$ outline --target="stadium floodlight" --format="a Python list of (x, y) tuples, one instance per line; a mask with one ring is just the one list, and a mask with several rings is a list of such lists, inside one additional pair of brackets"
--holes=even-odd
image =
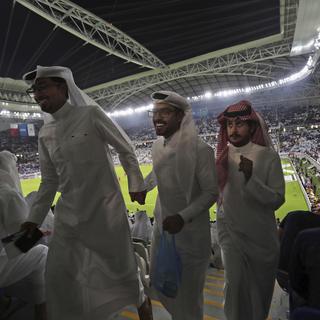
[(206, 99), (210, 99), (212, 96), (212, 92), (208, 91), (207, 92), (206, 91), (204, 95)]
[[(216, 97), (227, 97), (235, 95), (243, 94), (243, 93), (247, 94), (268, 89), (273, 89), (279, 87), (302, 80), (311, 74), (318, 59), (319, 55), (319, 51), (317, 51), (314, 56), (310, 56), (306, 65), (299, 71), (285, 78), (270, 82), (248, 87), (224, 90), (219, 91), (213, 94)], [(191, 97), (191, 100), (194, 100), (194, 97)], [(195, 96), (198, 98), (199, 96)]]
[(135, 113), (140, 113), (145, 112), (151, 109), (152, 109), (153, 105), (151, 104), (148, 105), (139, 107), (132, 109), (134, 108), (128, 108), (124, 110), (115, 111), (111, 113), (106, 113), (108, 117), (117, 117), (126, 116)]
[(312, 49), (313, 46), (315, 46), (316, 41), (317, 40), (314, 39), (310, 40), (307, 44), (303, 45), (301, 45), (293, 46), (291, 51), (293, 55), (294, 54), (301, 54), (303, 52), (307, 52), (311, 49)]
[(148, 105), (139, 107), (134, 109), (135, 112), (138, 113), (144, 112), (149, 110), (152, 109), (153, 105), (151, 104)]
[(129, 115), (134, 113), (135, 112), (134, 109), (130, 108), (129, 108), (125, 110), (126, 115)]

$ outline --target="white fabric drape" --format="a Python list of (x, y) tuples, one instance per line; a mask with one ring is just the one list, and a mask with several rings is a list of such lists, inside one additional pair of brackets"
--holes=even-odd
[[(20, 288), (12, 291), (15, 296), (22, 298), (29, 302), (38, 304), (44, 302), (45, 298), (44, 285), (44, 274), (47, 252), (47, 247), (40, 245), (33, 248), (25, 254), (22, 253), (13, 258), (9, 259), (3, 246), (0, 240), (0, 288), (6, 288), (12, 286), (17, 286)], [(26, 221), (28, 211), (28, 207), (21, 193), (21, 187), (16, 164), (16, 156), (7, 151), (0, 151), (0, 239), (19, 231), (22, 223)], [(21, 291), (22, 285), (25, 290)]]

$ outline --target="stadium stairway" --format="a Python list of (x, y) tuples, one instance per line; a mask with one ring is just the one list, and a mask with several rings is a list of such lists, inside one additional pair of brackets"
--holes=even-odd
[[(209, 267), (208, 269), (204, 291), (204, 316), (203, 320), (226, 320), (223, 311), (223, 297), (224, 275), (224, 271)], [(270, 313), (270, 315), (267, 320), (287, 320), (288, 300), (288, 296), (276, 283)], [(155, 296), (151, 292), (154, 320), (172, 320), (169, 314)], [(112, 319), (115, 320), (139, 320), (139, 319), (135, 306), (128, 306)], [(32, 307), (28, 306), (23, 308), (8, 319), (13, 320), (29, 320), (33, 319), (33, 312)]]
[[(213, 268), (209, 268), (207, 274), (204, 291), (204, 316), (203, 320), (225, 320), (223, 309), (223, 297), (224, 275), (224, 271)], [(267, 320), (287, 320), (288, 298), (286, 293), (282, 291), (280, 287), (276, 284), (269, 317)], [(171, 320), (169, 313), (164, 308), (160, 302), (156, 298), (151, 296), (152, 300), (154, 320)], [(139, 320), (135, 307), (130, 306), (121, 311), (116, 317), (115, 315), (114, 320)]]

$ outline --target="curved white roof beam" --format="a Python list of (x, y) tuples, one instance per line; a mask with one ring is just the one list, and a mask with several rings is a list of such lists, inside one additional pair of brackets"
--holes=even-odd
[(167, 67), (164, 63), (152, 53), (136, 41), (112, 25), (88, 11), (67, 0), (15, 0), (19, 3), (24, 6), (61, 28), (82, 39), (85, 43), (89, 43), (113, 55), (115, 55), (125, 60), (151, 69), (162, 68)]

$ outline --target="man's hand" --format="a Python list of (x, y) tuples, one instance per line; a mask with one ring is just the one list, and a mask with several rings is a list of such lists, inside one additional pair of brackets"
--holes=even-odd
[(129, 192), (131, 199), (132, 202), (137, 201), (140, 205), (144, 205), (145, 204), (145, 200), (147, 192), (147, 190), (142, 190), (144, 191), (136, 192)]
[(32, 222), (26, 221), (28, 222), (24, 222), (21, 226), (20, 230), (22, 231), (26, 230), (28, 232), (27, 235), (29, 237), (31, 237), (33, 233), (38, 226), (38, 224)]
[(180, 232), (184, 225), (184, 221), (182, 217), (178, 214), (175, 215), (166, 217), (163, 222), (163, 230), (167, 231), (171, 234), (175, 234), (179, 232)]
[(250, 178), (251, 178), (252, 174), (253, 166), (253, 162), (249, 159), (241, 155), (240, 156), (239, 171), (241, 171), (245, 174), (244, 175), (247, 183)]

